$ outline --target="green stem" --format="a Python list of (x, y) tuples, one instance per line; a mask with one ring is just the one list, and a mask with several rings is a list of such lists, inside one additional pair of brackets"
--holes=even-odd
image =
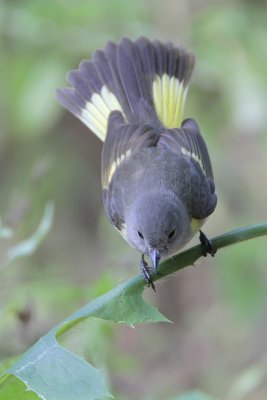
[[(105, 294), (91, 301), (90, 304), (85, 306), (67, 318), (52, 330), (51, 334), (56, 333), (57, 339), (61, 336), (73, 326), (75, 326), (79, 321), (92, 316), (102, 317), (104, 319), (109, 319), (107, 310), (108, 310), (112, 301), (117, 301), (117, 306), (118, 314), (121, 305), (125, 300), (125, 296), (131, 298), (138, 293), (141, 295), (143, 290), (146, 286), (143, 276), (140, 274), (121, 283)], [(260, 236), (267, 235), (267, 222), (238, 229), (211, 239), (212, 244), (216, 250), (218, 250), (224, 247)], [(163, 277), (195, 263), (197, 259), (202, 256), (202, 249), (201, 245), (197, 245), (161, 263), (159, 267), (159, 274), (154, 274), (152, 279), (157, 280)]]
[[(237, 229), (234, 230), (211, 239), (211, 242), (214, 248), (214, 249), (218, 250), (224, 247), (265, 235), (267, 235), (267, 221), (265, 222)], [(160, 275), (155, 276), (154, 279), (157, 280), (161, 278), (161, 276), (165, 276), (177, 271), (187, 266), (192, 265), (196, 262), (196, 260), (202, 256), (202, 250), (201, 245), (197, 245), (185, 251), (178, 254), (171, 259), (164, 261), (159, 267)]]

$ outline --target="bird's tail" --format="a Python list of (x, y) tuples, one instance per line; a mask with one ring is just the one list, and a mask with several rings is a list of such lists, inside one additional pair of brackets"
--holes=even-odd
[(111, 42), (106, 45), (105, 50), (98, 50), (94, 52), (91, 60), (83, 60), (80, 64), (78, 69), (69, 72), (67, 78), (72, 87), (58, 89), (56, 95), (60, 103), (89, 127), (101, 140), (105, 140), (109, 116), (112, 111), (117, 110), (121, 112), (128, 123), (138, 122), (145, 122), (146, 117), (157, 120), (166, 128), (176, 128), (181, 126), (183, 111), (189, 82), (194, 65), (195, 59), (193, 54), (180, 47), (175, 47), (170, 43), (164, 44), (141, 37), (135, 43), (124, 37), (117, 45)]

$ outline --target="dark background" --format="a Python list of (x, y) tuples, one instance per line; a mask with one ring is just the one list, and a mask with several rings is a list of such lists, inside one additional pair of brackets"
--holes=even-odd
[[(109, 224), (103, 212), (100, 179), (101, 142), (80, 122), (59, 106), (54, 97), (55, 88), (66, 85), (65, 76), (69, 69), (76, 68), (80, 60), (89, 57), (94, 49), (103, 47), (107, 40), (118, 41), (123, 35), (134, 39), (141, 35), (171, 41), (189, 48), (196, 54), (197, 62), (187, 101), (185, 117), (194, 117), (198, 122), (208, 145), (213, 165), (219, 202), (215, 212), (205, 226), (204, 232), (210, 237), (241, 226), (266, 220), (267, 123), (267, 5), (265, 1), (157, 0), (127, 1), (71, 0), (1, 0), (0, 5), (0, 65), (1, 77), (0, 100), (0, 212), (3, 224), (0, 228), (0, 356), (2, 360), (24, 351), (55, 324), (97, 295), (138, 272), (140, 255), (128, 246)], [(146, 290), (145, 297), (175, 323), (139, 326), (135, 329), (103, 323), (90, 322), (90, 327), (80, 326), (69, 334), (68, 346), (98, 366), (106, 368), (111, 389), (118, 399), (162, 399), (196, 388), (209, 393), (216, 398), (231, 400), (265, 400), (267, 395), (267, 296), (266, 239), (262, 238), (221, 250), (214, 259), (206, 258), (157, 284), (157, 294)], [(52, 228), (35, 252), (30, 248), (28, 257), (17, 257), (13, 263), (7, 260), (10, 249), (30, 237), (36, 230), (49, 200), (55, 204), (55, 211)], [(34, 237), (33, 242), (38, 245), (38, 238)]]

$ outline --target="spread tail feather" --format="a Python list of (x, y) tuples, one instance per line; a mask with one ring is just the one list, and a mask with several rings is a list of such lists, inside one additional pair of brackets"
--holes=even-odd
[(91, 129), (103, 142), (106, 136), (109, 116), (112, 111), (117, 110), (121, 112), (125, 120), (131, 123), (153, 121), (159, 121), (165, 128), (177, 128), (181, 126), (184, 106), (189, 82), (194, 66), (194, 55), (186, 50), (174, 46), (170, 43), (164, 44), (158, 41), (151, 41), (142, 37), (134, 42), (124, 37), (117, 45), (111, 42), (107, 44), (105, 50), (97, 50), (93, 55), (91, 61), (85, 60), (80, 63), (79, 68), (68, 73), (67, 78), (73, 87), (57, 89), (56, 94), (57, 98), (62, 105), (75, 115)]

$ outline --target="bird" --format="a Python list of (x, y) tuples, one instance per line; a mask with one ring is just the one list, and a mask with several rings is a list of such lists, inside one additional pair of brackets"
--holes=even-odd
[[(77, 117), (97, 136), (103, 141), (101, 173), (104, 209), (109, 220), (129, 244), (141, 253), (140, 267), (146, 283), (154, 289), (153, 276), (157, 271), (160, 261), (177, 253), (199, 232), (204, 255), (216, 253), (211, 243), (201, 229), (207, 218), (215, 209), (217, 202), (213, 172), (208, 150), (197, 123), (193, 118), (183, 119), (183, 116), (189, 83), (195, 63), (195, 55), (181, 46), (176, 46), (171, 42), (164, 42), (141, 37), (134, 41), (124, 37), (117, 43), (109, 41), (103, 50), (99, 49), (94, 51), (90, 59), (82, 60), (77, 69), (68, 72), (67, 77), (70, 86), (57, 89), (56, 96), (61, 105)], [(147, 256), (151, 259), (152, 267), (146, 260)]]

